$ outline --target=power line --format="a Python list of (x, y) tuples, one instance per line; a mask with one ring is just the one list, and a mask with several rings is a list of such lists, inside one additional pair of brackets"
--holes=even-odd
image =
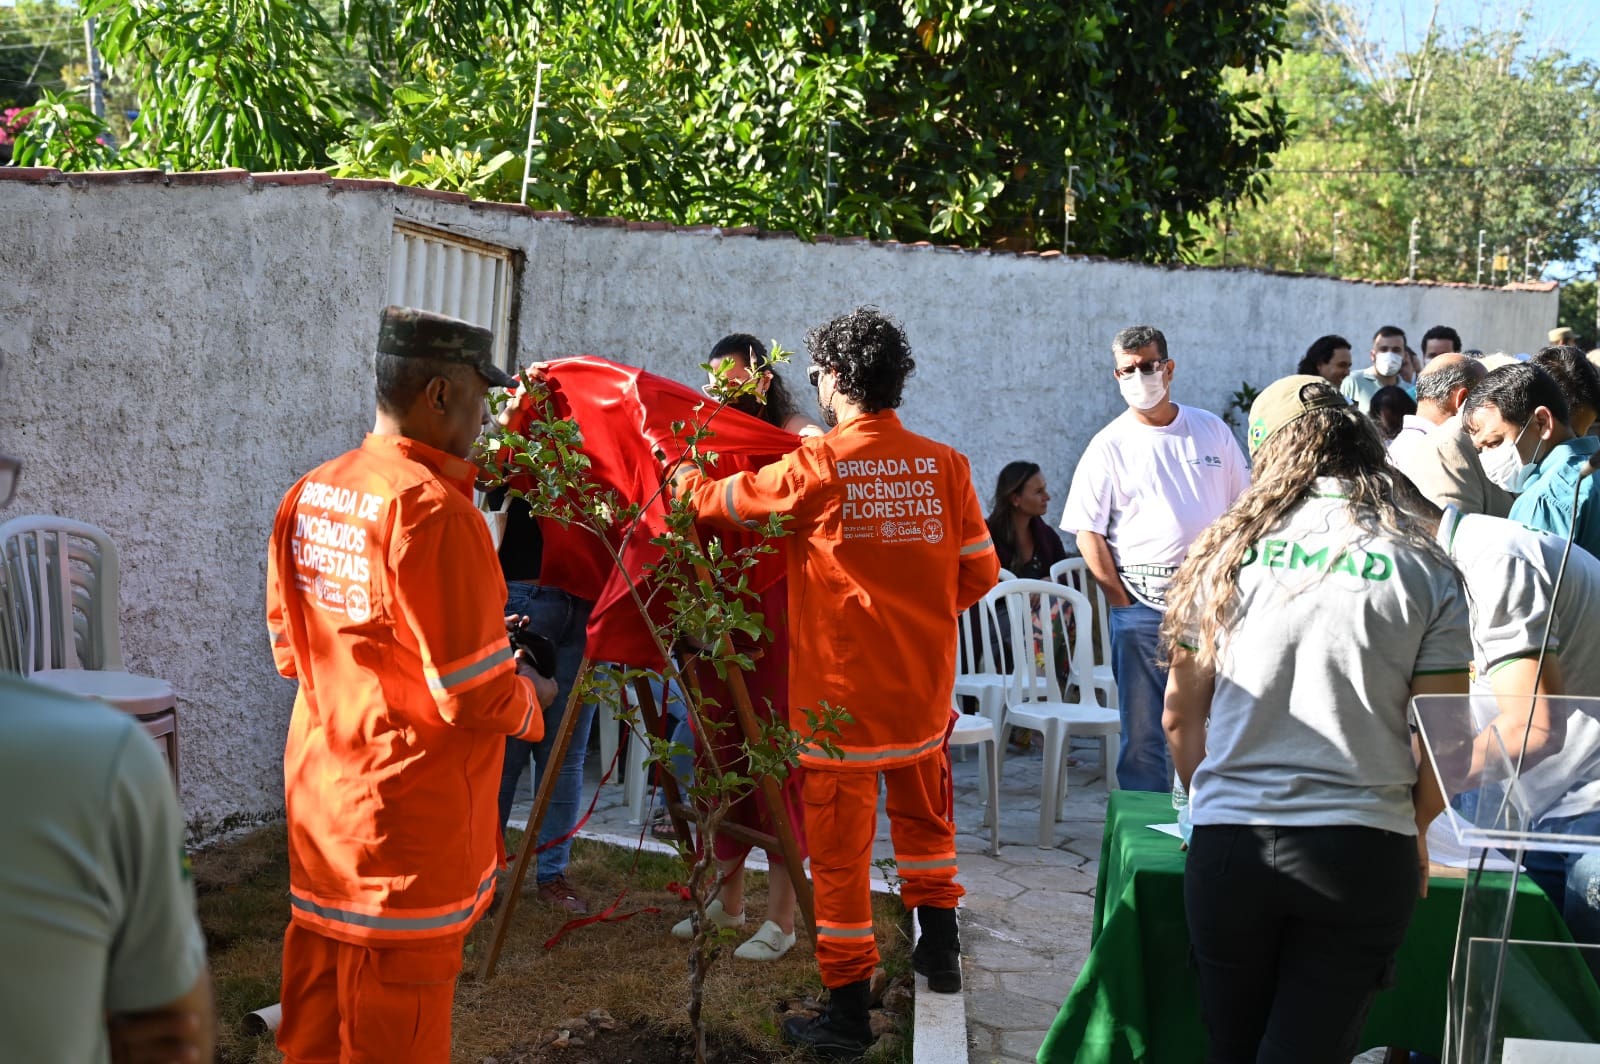
[(1512, 166), (1480, 166), (1474, 167), (1371, 168), (1340, 169), (1328, 168), (1264, 168), (1255, 172), (1269, 174), (1331, 175), (1363, 176), (1368, 175), (1391, 175), (1418, 176), (1432, 174), (1501, 173), (1595, 174), (1600, 172), (1600, 166), (1574, 167)]

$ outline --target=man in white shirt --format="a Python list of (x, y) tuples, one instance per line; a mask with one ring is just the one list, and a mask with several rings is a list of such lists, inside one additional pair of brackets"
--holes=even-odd
[(1371, 367), (1350, 374), (1340, 387), (1341, 394), (1365, 412), (1369, 407), (1372, 398), (1382, 387), (1399, 386), (1415, 399), (1416, 384), (1402, 379), (1401, 374), (1405, 364), (1407, 344), (1404, 332), (1396, 326), (1381, 326), (1373, 339), (1370, 355), (1372, 362)]
[(1164, 590), (1200, 531), (1221, 515), (1248, 486), (1250, 470), (1229, 427), (1210, 412), (1173, 403), (1170, 392), (1175, 369), (1163, 333), (1143, 324), (1122, 330), (1113, 340), (1114, 377), (1129, 409), (1094, 436), (1075, 470), (1061, 522), (1062, 529), (1076, 534), (1078, 548), (1110, 605), (1112, 668), (1117, 687), (1123, 739), (1116, 769), (1119, 786), (1131, 790), (1168, 791), (1174, 775), (1161, 722), (1167, 671), (1160, 664), (1158, 635), (1165, 603)]

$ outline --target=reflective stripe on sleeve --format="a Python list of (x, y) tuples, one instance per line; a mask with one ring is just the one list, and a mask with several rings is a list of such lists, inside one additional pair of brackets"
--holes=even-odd
[(991, 538), (986, 536), (982, 539), (962, 547), (959, 553), (962, 556), (967, 556), (993, 550), (993, 543)]
[(447, 673), (441, 674), (431, 669), (424, 669), (430, 690), (437, 692), (450, 690), (468, 683), (510, 660), (515, 652), (508, 642), (498, 642), (497, 648), (478, 660)]
[(724, 493), (724, 508), (730, 520), (746, 528), (754, 529), (758, 527), (758, 523), (741, 518), (734, 503), (735, 485), (731, 477), (725, 484)]
[(288, 641), (286, 635), (283, 631), (269, 629), (269, 635), (271, 643), (275, 646), (288, 646)]

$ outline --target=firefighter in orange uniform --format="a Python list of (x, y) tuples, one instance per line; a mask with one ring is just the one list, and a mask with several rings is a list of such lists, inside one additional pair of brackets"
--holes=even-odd
[(512, 654), (502, 610), (506, 591), (486, 525), (471, 501), (475, 469), (465, 458), (483, 425), (487, 389), (512, 383), (491, 361), (491, 333), (463, 321), (391, 306), (381, 317), (376, 364), (377, 424), (359, 448), (320, 466), (296, 483), (279, 506), (268, 555), (268, 624), (277, 669), (300, 682), (284, 755), (289, 844), (291, 922), (285, 935), (278, 1045), (290, 1064), (428, 1063), (449, 1061), (451, 1005), (466, 932), (490, 905), (502, 852), (496, 798), (506, 735), (536, 741), (543, 735), (542, 705), (555, 687)]
[(906, 431), (894, 412), (914, 363), (901, 328), (869, 307), (813, 330), (806, 339), (814, 363), (808, 371), (830, 432), (806, 439), (790, 456), (759, 471), (712, 482), (691, 468), (678, 473), (678, 483), (704, 522), (728, 528), (749, 527), (776, 513), (790, 517), (787, 550), (790, 597), (790, 725), (809, 735), (806, 712), (827, 704), (849, 713), (836, 741), (842, 760), (812, 748), (799, 758), (807, 770), (802, 790), (815, 891), (818, 963), (830, 999), (819, 1017), (785, 1021), (785, 1039), (839, 1059), (861, 1056), (873, 1043), (868, 1021), (869, 979), (877, 961), (869, 882), (879, 777), (883, 778), (903, 902), (916, 910), (922, 933), (912, 961), (936, 992), (960, 991), (960, 951), (955, 912), (959, 897), (946, 739), (950, 726), (958, 615), (996, 583), (998, 565), (965, 457), (952, 448)]

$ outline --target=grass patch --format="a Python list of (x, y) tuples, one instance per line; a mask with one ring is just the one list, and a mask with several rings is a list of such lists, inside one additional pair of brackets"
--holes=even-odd
[[(602, 1008), (624, 1025), (675, 1034), (687, 1032), (687, 948), (667, 933), (689, 908), (665, 887), (686, 875), (681, 861), (578, 839), (573, 848), (569, 879), (599, 912), (626, 890), (618, 914), (654, 906), (662, 911), (574, 930), (548, 952), (542, 946), (571, 916), (541, 904), (529, 885), (519, 903), (495, 979), (479, 985), (471, 974), (487, 941), (492, 921), (485, 920), (468, 938), (464, 972), (455, 996), (453, 1062), (479, 1064), (485, 1059), (561, 1062), (564, 1051), (542, 1048), (547, 1035), (569, 1018)], [(201, 916), (217, 990), (220, 1064), (276, 1064), (281, 1059), (269, 1036), (246, 1035), (241, 1022), (250, 1011), (278, 1001), (282, 935), (288, 918), (286, 833), (281, 823), (196, 853), (193, 863)], [(780, 1045), (773, 1006), (783, 999), (817, 995), (821, 987), (812, 950), (804, 935), (786, 958), (770, 965), (738, 961), (730, 955), (739, 938), (730, 936), (707, 982), (704, 1009), (712, 1039), (746, 1044), (773, 1063), (810, 1060)], [(879, 949), (890, 978), (910, 971), (906, 914), (896, 898), (874, 896)], [(752, 872), (747, 879), (747, 935), (765, 918), (766, 876)], [(903, 1038), (867, 1057), (874, 1064), (904, 1064), (910, 1060), (910, 1031)]]

